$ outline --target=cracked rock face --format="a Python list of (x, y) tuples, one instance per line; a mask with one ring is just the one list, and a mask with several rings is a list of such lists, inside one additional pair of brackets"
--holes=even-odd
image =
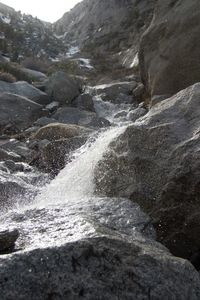
[(82, 202), (37, 208), (9, 213), (1, 218), (1, 223), (12, 227), (17, 226), (21, 235), (16, 242), (16, 253), (0, 256), (0, 288), (1, 300), (14, 299), (26, 300), (63, 299), (156, 299), (194, 299), (200, 299), (200, 286), (199, 275), (187, 261), (173, 257), (164, 247), (153, 240), (154, 233), (148, 217), (142, 212), (137, 205), (125, 199), (105, 199), (97, 198)]

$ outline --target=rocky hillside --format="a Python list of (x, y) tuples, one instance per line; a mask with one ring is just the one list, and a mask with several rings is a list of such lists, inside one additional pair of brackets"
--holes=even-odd
[(63, 52), (64, 49), (61, 41), (55, 35), (52, 28), (51, 24), (42, 21), (29, 15), (23, 14), (1, 3), (0, 4), (0, 51), (9, 57), (14, 61), (19, 61), (27, 57), (36, 57), (55, 58), (58, 54)]
[[(74, 7), (71, 11), (66, 13), (63, 17), (54, 24), (54, 28), (57, 34), (62, 35), (65, 40), (71, 43), (76, 43), (81, 49), (93, 54), (99, 55), (111, 52), (117, 53), (125, 51), (124, 55), (127, 58), (136, 54), (138, 47), (139, 39), (141, 35), (147, 27), (152, 17), (154, 6), (156, 0), (149, 0), (151, 1), (144, 0), (140, 1), (136, 0), (110, 0), (108, 1), (104, 0), (100, 1), (96, 0), (85, 0)], [(133, 57), (131, 62), (133, 62)]]
[[(2, 5), (0, 15), (2, 27), (1, 40), (6, 46), (0, 67), (0, 293), (0, 300), (64, 300), (69, 299), (102, 300), (146, 300), (200, 300), (200, 294), (200, 82), (199, 45), (200, 21), (199, 0), (84, 0), (52, 26)], [(43, 74), (19, 62), (27, 56), (41, 57), (40, 63), (49, 58)], [(9, 62), (5, 55), (18, 62)], [(17, 42), (21, 31), (21, 43)]]

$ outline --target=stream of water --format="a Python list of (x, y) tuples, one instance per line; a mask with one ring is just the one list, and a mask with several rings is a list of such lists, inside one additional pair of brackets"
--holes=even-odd
[[(0, 226), (3, 228), (18, 228), (20, 232), (20, 236), (17, 241), (16, 246), (18, 250), (27, 251), (33, 249), (58, 246), (64, 243), (92, 237), (96, 237), (100, 235), (111, 236), (125, 234), (128, 239), (135, 238), (144, 226), (144, 224), (149, 222), (149, 218), (142, 212), (137, 204), (133, 203), (126, 199), (101, 198), (95, 195), (94, 173), (99, 161), (100, 161), (109, 149), (110, 143), (121, 135), (131, 123), (125, 118), (123, 112), (123, 118), (115, 118), (116, 113), (123, 111), (128, 113), (130, 110), (130, 106), (122, 107), (120, 105), (113, 107), (113, 104), (103, 102), (98, 97), (96, 105), (99, 111), (105, 115), (107, 110), (107, 118), (112, 122), (112, 126), (94, 133), (83, 146), (71, 154), (71, 162), (67, 164), (53, 180), (42, 187), (36, 187), (37, 194), (34, 198), (30, 195), (27, 200), (21, 201), (15, 200), (20, 203), (0, 217)], [(145, 230), (146, 235), (150, 237), (154, 237), (154, 232), (151, 226), (147, 226)], [(140, 233), (138, 238), (142, 239)]]

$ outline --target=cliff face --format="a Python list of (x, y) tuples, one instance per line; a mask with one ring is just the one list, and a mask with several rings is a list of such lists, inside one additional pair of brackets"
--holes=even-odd
[(198, 0), (193, 0), (189, 1), (185, 0), (167, 0), (165, 1), (158, 1), (155, 11), (154, 17), (150, 27), (148, 29), (143, 35), (140, 47), (140, 62), (142, 78), (148, 92), (152, 98), (158, 95), (170, 96), (179, 91), (195, 83), (200, 81), (200, 55), (199, 57), (200, 42), (198, 37), (200, 30), (200, 22), (199, 11), (200, 5)]
[(95, 50), (101, 52), (108, 51), (118, 51), (131, 48), (134, 44), (136, 48), (141, 33), (146, 29), (152, 17), (153, 7), (154, 9), (155, 0), (148, 1), (144, 0), (140, 1), (136, 0), (110, 0), (108, 1), (104, 0), (100, 1), (96, 0), (85, 0), (74, 7), (71, 11), (67, 13), (59, 20), (54, 25), (55, 30), (59, 35), (63, 34), (66, 40), (72, 42), (76, 41), (82, 48), (86, 48), (89, 50)]

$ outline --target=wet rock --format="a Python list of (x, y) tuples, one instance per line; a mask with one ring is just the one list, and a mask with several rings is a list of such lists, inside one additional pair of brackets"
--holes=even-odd
[(22, 156), (15, 154), (17, 153), (11, 152), (9, 152), (5, 150), (0, 148), (0, 161), (8, 160), (12, 159), (10, 160), (19, 161), (20, 161), (21, 157)]
[[(138, 300), (151, 298), (156, 300), (165, 299), (189, 299), (198, 300), (200, 296), (200, 284), (199, 275), (189, 262), (172, 256), (166, 248), (149, 238), (140, 235), (140, 224), (150, 221), (148, 217), (133, 203), (125, 199), (101, 199), (97, 198), (79, 203), (75, 201), (59, 206), (40, 209), (34, 209), (18, 213), (12, 213), (6, 216), (6, 221), (12, 225), (17, 224), (19, 230), (23, 232), (23, 237), (18, 239), (17, 247), (26, 249), (13, 254), (0, 258), (0, 286), (1, 300), (14, 300), (20, 295), (21, 300), (30, 300), (51, 298), (64, 300), (81, 298), (88, 299), (134, 299)], [(34, 234), (30, 229), (34, 227)], [(5, 217), (0, 221), (4, 222)], [(43, 247), (41, 249), (41, 239)]]
[[(130, 96), (132, 92), (133, 88), (137, 86), (137, 83), (135, 82), (119, 82), (110, 84), (104, 85), (102, 85), (96, 86), (96, 92), (97, 94), (101, 94), (103, 100), (106, 101), (110, 101), (114, 103), (119, 103), (119, 95), (122, 94), (128, 96)], [(126, 97), (124, 97), (124, 100), (126, 100)]]
[(200, 42), (198, 37), (200, 28), (199, 7), (199, 0), (194, 0), (190, 1), (184, 0), (183, 1), (169, 0), (165, 1), (159, 0), (157, 3), (153, 20), (149, 28), (143, 35), (140, 46), (140, 63), (142, 79), (145, 85), (145, 87), (152, 98), (155, 95), (172, 95), (185, 88), (195, 83), (200, 81), (200, 59), (199, 54)]
[(28, 188), (25, 184), (21, 179), (14, 176), (4, 171), (0, 170), (0, 205), (1, 209), (5, 207), (8, 207), (13, 205), (13, 203), (16, 203), (16, 199), (20, 200), (20, 196), (22, 199), (28, 190)]
[(152, 217), (156, 226), (159, 240), (163, 242), (175, 255), (189, 258), (195, 252), (200, 248), (200, 245), (198, 237), (200, 233), (200, 226), (198, 221), (198, 212), (200, 208), (200, 154), (199, 150), (200, 144), (200, 121), (199, 117), (200, 113), (199, 101), (200, 95), (200, 84), (198, 83), (161, 102), (156, 105), (138, 122), (132, 126), (129, 126), (121, 137), (116, 141), (111, 144), (111, 151), (107, 152), (103, 160), (99, 164), (96, 170), (96, 178), (97, 192), (104, 195), (115, 196), (128, 197), (139, 203)]
[(71, 77), (66, 73), (61, 71), (55, 73), (50, 77), (46, 83), (46, 92), (49, 96), (51, 100), (51, 101), (55, 101), (60, 103), (61, 104), (71, 104), (74, 99), (80, 94), (80, 87), (78, 81)]
[(75, 124), (81, 126), (89, 127), (94, 128), (98, 128), (105, 127), (110, 125), (110, 122), (103, 118), (99, 118), (96, 113), (95, 113), (77, 109), (79, 108), (67, 107), (63, 107), (65, 108), (59, 108), (58, 111), (52, 116), (61, 123), (71, 124)]
[(34, 124), (36, 126), (42, 127), (53, 123), (57, 123), (57, 121), (53, 118), (46, 117), (42, 117), (38, 119)]
[(46, 93), (43, 92), (36, 88), (30, 84), (24, 81), (19, 81), (14, 83), (10, 83), (2, 81), (0, 81), (0, 92), (3, 93), (7, 93), (14, 94), (27, 98), (32, 101), (41, 105), (44, 105), (49, 103), (49, 98)]
[(124, 104), (122, 103), (127, 104), (132, 104), (133, 102), (133, 97), (132, 95), (128, 95), (121, 93), (115, 98), (115, 101), (113, 101), (114, 103), (119, 104)]
[(26, 143), (22, 142), (19, 141), (15, 139), (12, 139), (6, 142), (2, 145), (1, 146), (2, 149), (8, 152), (12, 152), (21, 157), (21, 160), (23, 160), (27, 162), (32, 159), (35, 155), (35, 151), (31, 150), (27, 145)]
[(132, 93), (134, 100), (138, 102), (142, 102), (144, 100), (145, 94), (145, 88), (143, 84), (141, 83), (139, 84), (138, 85), (138, 86), (133, 89)]
[[(40, 116), (41, 112), (42, 106), (32, 101), (27, 98), (13, 94), (7, 93), (1, 93), (0, 96), (0, 126), (1, 128), (5, 127), (9, 125), (11, 127), (10, 131), (16, 130), (21, 131), (19, 130), (24, 129), (30, 125)], [(14, 128), (16, 129), (12, 129), (12, 126), (16, 127)]]
[(46, 106), (46, 109), (50, 111), (51, 113), (55, 111), (56, 111), (59, 106), (59, 102), (54, 101), (52, 102)]
[(83, 94), (79, 96), (72, 102), (72, 106), (76, 107), (83, 110), (90, 111), (94, 112), (95, 111), (94, 106), (93, 97), (89, 94)]
[(0, 166), (3, 167), (5, 168), (3, 169), (7, 169), (10, 173), (23, 172), (28, 172), (32, 171), (32, 169), (28, 164), (21, 162), (15, 162), (11, 160), (5, 160), (5, 161), (0, 163), (1, 164)]
[(3, 252), (8, 251), (12, 251), (14, 249), (16, 240), (18, 239), (19, 235), (19, 231), (16, 229), (12, 229), (14, 230), (9, 230), (1, 231), (0, 229), (0, 255)]
[(56, 174), (62, 169), (63, 169), (69, 160), (70, 158), (70, 154), (74, 151), (79, 148), (87, 141), (87, 137), (85, 136), (79, 136), (75, 137), (72, 137), (67, 139), (63, 139), (52, 141), (51, 143), (47, 143), (44, 147), (40, 148), (40, 154), (36, 161), (33, 163), (40, 169), (42, 169), (55, 175)]
[(80, 126), (67, 124), (57, 123), (53, 123), (55, 124), (50, 124), (39, 129), (32, 137), (32, 139), (38, 139), (40, 140), (45, 139), (51, 141), (57, 140), (63, 138), (69, 138), (81, 135), (88, 134), (92, 131), (87, 128), (82, 127)]
[(143, 108), (137, 108), (133, 110), (131, 110), (128, 114), (128, 119), (133, 122), (134, 122), (138, 119), (143, 116), (147, 113), (147, 110)]

